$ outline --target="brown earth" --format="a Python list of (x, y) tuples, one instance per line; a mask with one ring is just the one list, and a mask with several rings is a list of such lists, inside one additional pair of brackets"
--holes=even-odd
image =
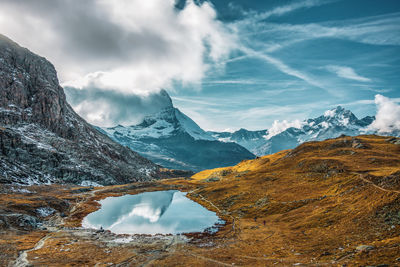
[[(23, 187), (31, 192), (18, 192), (19, 187), (6, 185), (0, 186), (0, 265), (69, 266), (181, 266), (335, 266), (400, 266), (400, 146), (389, 137), (360, 136), (333, 139), (321, 142), (308, 142), (294, 149), (242, 162), (236, 166), (204, 171), (194, 175), (191, 179), (174, 179), (152, 182), (94, 188), (87, 188), (59, 185)], [(219, 214), (227, 223), (215, 234), (189, 234), (185, 236), (125, 236), (79, 228), (82, 218), (100, 207), (95, 201), (105, 197), (168, 189), (177, 189), (188, 192), (189, 197)], [(39, 228), (18, 225), (18, 220), (11, 220), (16, 213), (37, 216), (34, 210), (44, 206), (54, 208), (55, 214), (40, 219), (45, 223)]]

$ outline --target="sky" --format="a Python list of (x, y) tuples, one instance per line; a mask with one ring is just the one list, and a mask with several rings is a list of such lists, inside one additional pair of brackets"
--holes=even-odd
[(328, 109), (340, 105), (351, 110), (359, 117), (378, 114), (383, 127), (400, 122), (393, 115), (393, 109), (399, 111), (400, 91), (400, 0), (277, 0), (219, 0), (202, 1), (186, 0), (123, 0), (117, 1), (95, 0), (78, 1), (68, 0), (0, 0), (0, 32), (30, 50), (50, 60), (56, 67), (60, 81), (66, 90), (67, 98), (75, 110), (91, 123), (100, 126), (129, 125), (139, 123), (143, 117), (169, 105), (168, 99), (160, 90), (165, 89), (170, 95), (175, 106), (207, 130), (266, 129), (277, 123), (295, 125), (300, 120), (321, 115)]

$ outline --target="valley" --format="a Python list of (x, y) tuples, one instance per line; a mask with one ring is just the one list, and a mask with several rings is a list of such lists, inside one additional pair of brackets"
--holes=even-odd
[(400, 2), (298, 0), (283, 1), (187, 0), (72, 1), (58, 0), (25, 1), (5, 0), (0, 2), (0, 266), (128, 266), (338, 266), (377, 267), (400, 266), (400, 131), (399, 48)]
[[(84, 187), (52, 185), (23, 187), (7, 185), (1, 185), (0, 203), (3, 208), (1, 220), (1, 243), (2, 265), (10, 264), (16, 260), (35, 265), (63, 266), (68, 265), (129, 266), (133, 265), (156, 266), (196, 265), (201, 266), (273, 266), (318, 266), (325, 265), (332, 266), (397, 265), (399, 261), (400, 243), (399, 235), (400, 231), (400, 195), (399, 172), (400, 139), (368, 135), (355, 137), (342, 137), (321, 142), (308, 142), (294, 149), (242, 162), (235, 166), (203, 171), (189, 178), (178, 178), (149, 182), (99, 187)], [(99, 208), (98, 200), (108, 197), (160, 190), (177, 190), (188, 192), (187, 196), (218, 214), (226, 223), (216, 234), (199, 233), (180, 235), (117, 235), (107, 231), (80, 228), (83, 217)], [(34, 217), (44, 223), (38, 225), (34, 219), (10, 220), (13, 216), (23, 215)], [(39, 207), (51, 208), (53, 213), (45, 217), (38, 216)]]

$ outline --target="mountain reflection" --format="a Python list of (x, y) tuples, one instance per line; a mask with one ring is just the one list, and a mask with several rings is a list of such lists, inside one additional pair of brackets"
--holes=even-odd
[(127, 195), (119, 197), (110, 197), (100, 201), (101, 209), (88, 215), (83, 221), (82, 226), (89, 228), (94, 228), (98, 229), (102, 227), (116, 233), (136, 234), (134, 233), (149, 234), (163, 233), (161, 234), (201, 231), (208, 227), (212, 226), (218, 221), (218, 217), (213, 212), (209, 211), (197, 203), (190, 200), (182, 193), (178, 191), (171, 190), (169, 191), (164, 191), (148, 192), (136, 195)]

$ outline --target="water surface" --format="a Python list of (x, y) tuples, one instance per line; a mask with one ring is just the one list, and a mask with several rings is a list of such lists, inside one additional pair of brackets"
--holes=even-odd
[(215, 224), (224, 222), (214, 213), (208, 210), (199, 204), (187, 198), (185, 193), (174, 190), (165, 191), (147, 192), (135, 195), (126, 195), (118, 197), (109, 197), (99, 201), (101, 208), (85, 217), (82, 223), (83, 227), (99, 229), (102, 227), (115, 233), (120, 234), (173, 234), (195, 232), (202, 232), (206, 230), (212, 230)]

